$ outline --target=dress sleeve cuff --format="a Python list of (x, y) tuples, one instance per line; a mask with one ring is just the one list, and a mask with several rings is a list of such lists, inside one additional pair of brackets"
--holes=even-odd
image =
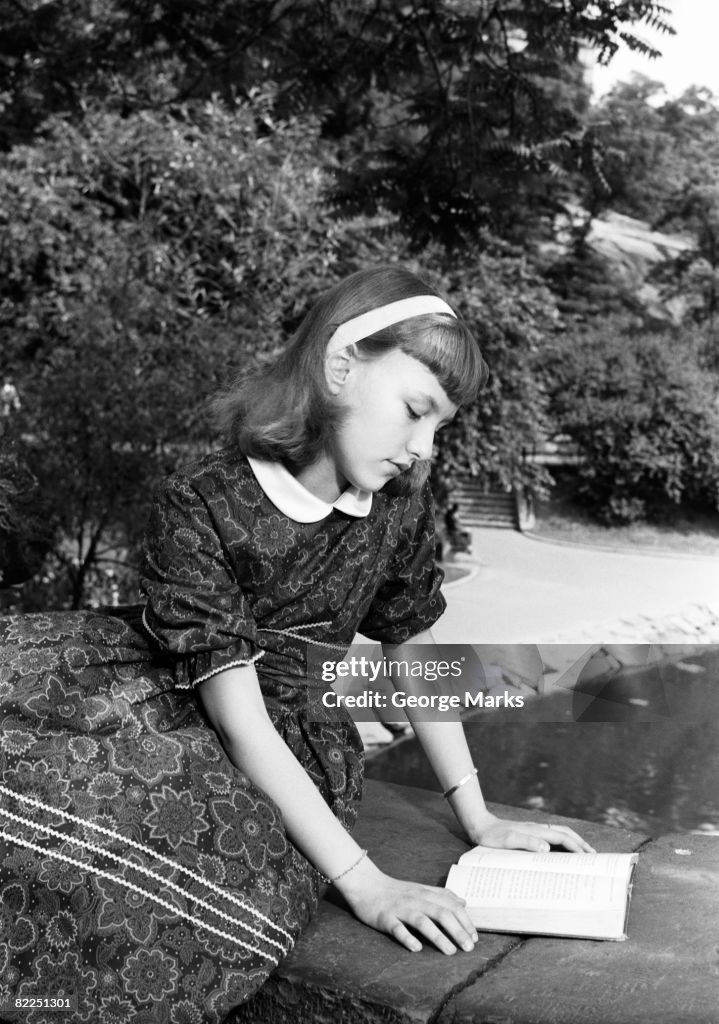
[[(188, 652), (173, 652), (176, 658), (174, 666), (175, 684), (177, 689), (191, 689), (213, 676), (232, 667), (242, 667), (253, 664), (263, 657), (265, 650), (258, 650), (253, 638), (237, 637), (235, 641), (224, 647)], [(148, 622), (147, 606), (142, 612), (142, 623), (147, 634), (162, 648), (168, 647), (153, 629)]]
[(257, 651), (254, 646), (246, 641), (241, 641), (225, 649), (200, 652), (186, 655), (177, 659), (175, 666), (175, 684), (178, 689), (192, 689), (215, 675), (232, 668), (243, 667), (254, 664), (264, 656), (264, 650)]

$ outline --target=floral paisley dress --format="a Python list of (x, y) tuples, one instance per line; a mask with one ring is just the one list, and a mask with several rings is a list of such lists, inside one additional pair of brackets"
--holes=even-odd
[[(432, 625), (445, 608), (434, 558), (433, 520), (429, 490), (405, 498), (347, 490), (332, 506), (313, 496), (279, 464), (253, 461), (227, 448), (169, 478), (155, 501), (146, 546), (142, 585), (144, 605), (110, 614), (92, 611), (18, 616), (0, 622), (0, 1019), (38, 1024), (72, 1020), (100, 1024), (213, 1024), (256, 991), (291, 947), (317, 907), (323, 878), (288, 840), (279, 811), (270, 799), (230, 762), (200, 709), (194, 686), (227, 667), (255, 664), (270, 717), (341, 823), (351, 830), (361, 793), (363, 757), (358, 732), (343, 710), (325, 710), (320, 696), (329, 687), (312, 672), (309, 654), (324, 648), (338, 658), (359, 632), (372, 639), (400, 643)], [(73, 1011), (13, 1010), (17, 998), (53, 998), (71, 996)]]

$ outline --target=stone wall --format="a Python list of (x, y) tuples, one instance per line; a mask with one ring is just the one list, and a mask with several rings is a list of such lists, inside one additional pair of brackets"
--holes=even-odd
[[(389, 938), (359, 924), (343, 906), (327, 901), (292, 953), (253, 1001), (231, 1015), (226, 1024), (716, 1024), (719, 1019), (719, 849), (716, 838), (691, 834), (651, 840), (638, 833), (552, 816), (552, 821), (576, 827), (599, 851), (639, 851), (626, 943), (482, 933), (474, 951), (448, 957), (428, 947), (413, 955)], [(443, 885), (450, 864), (467, 848), (448, 806), (436, 793), (369, 781), (356, 837), (384, 870), (429, 884)], [(542, 820), (543, 815), (521, 809), (494, 807), (499, 813), (518, 819)]]

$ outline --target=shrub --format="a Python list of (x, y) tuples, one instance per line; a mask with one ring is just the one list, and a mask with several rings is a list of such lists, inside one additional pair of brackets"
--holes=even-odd
[(668, 502), (714, 507), (719, 506), (719, 379), (703, 365), (696, 343), (685, 335), (633, 333), (620, 322), (584, 327), (580, 333), (571, 332), (553, 344), (547, 365), (551, 381), (551, 409), (560, 429), (571, 436), (586, 456), (576, 494), (604, 522), (625, 522), (662, 515)]
[(104, 558), (106, 569), (118, 561), (134, 563), (151, 493), (163, 474), (211, 440), (204, 413), (207, 396), (243, 365), (275, 347), (338, 262), (334, 238), (317, 211), (323, 180), (317, 165), (319, 141), (311, 121), (267, 125), (262, 97), (232, 113), (213, 103), (127, 117), (92, 110), (78, 127), (53, 118), (34, 147), (17, 147), (0, 163), (0, 321), (5, 339), (0, 369), (15, 385), (22, 403), (18, 414), (19, 458), (31, 468), (50, 509), (48, 527), (54, 537), (53, 604), (76, 606), (90, 599), (86, 584)]

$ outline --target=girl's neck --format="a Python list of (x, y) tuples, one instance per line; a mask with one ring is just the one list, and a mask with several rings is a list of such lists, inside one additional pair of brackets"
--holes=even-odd
[(347, 486), (347, 482), (338, 471), (332, 459), (327, 455), (323, 455), (315, 463), (292, 472), (295, 479), (313, 495), (323, 501), (330, 503), (334, 503)]

